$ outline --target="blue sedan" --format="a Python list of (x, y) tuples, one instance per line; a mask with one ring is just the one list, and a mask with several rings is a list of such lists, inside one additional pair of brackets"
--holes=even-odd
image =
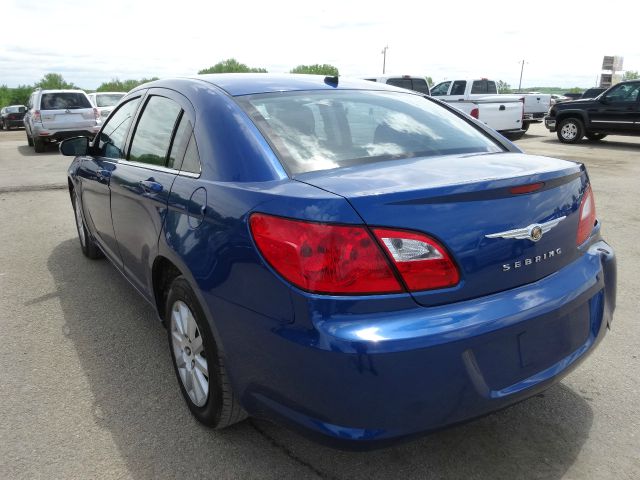
[(80, 136), (61, 143), (62, 154), (76, 156), (68, 171), (68, 184), (83, 254), (92, 259), (105, 256), (155, 309), (167, 330), (169, 347), (181, 391), (192, 414), (204, 424), (220, 429), (252, 415), (277, 421), (332, 445), (360, 448), (379, 446), (481, 416), (541, 392), (575, 368), (604, 337), (615, 307), (616, 263), (613, 249), (602, 239), (588, 174), (583, 164), (526, 154), (481, 123), (434, 99), (386, 85), (334, 77), (254, 74), (223, 74), (157, 81), (137, 87), (123, 98), (93, 141)]

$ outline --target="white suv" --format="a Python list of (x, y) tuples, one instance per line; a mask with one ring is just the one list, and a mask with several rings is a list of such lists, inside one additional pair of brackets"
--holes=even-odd
[(102, 120), (104, 121), (115, 108), (115, 107), (126, 93), (124, 92), (97, 92), (88, 94), (88, 96), (94, 107), (98, 109)]
[(99, 130), (101, 122), (98, 110), (94, 108), (85, 92), (81, 90), (36, 90), (30, 96), (24, 120), (28, 144), (34, 147), (36, 152), (40, 153), (44, 151), (46, 143), (58, 141), (67, 138), (77, 136), (86, 136), (93, 137)]

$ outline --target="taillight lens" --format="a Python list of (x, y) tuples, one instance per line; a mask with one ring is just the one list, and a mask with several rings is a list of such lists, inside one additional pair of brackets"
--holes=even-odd
[(471, 110), (470, 115), (470, 116), (476, 119), (479, 119), (479, 108), (477, 107), (475, 107)]
[(270, 265), (287, 280), (305, 290), (316, 293), (343, 294), (397, 293), (405, 290), (395, 274), (394, 266), (409, 290), (423, 290), (453, 286), (459, 282), (458, 270), (442, 245), (424, 234), (380, 228), (372, 229), (378, 243), (364, 226), (351, 226), (319, 223), (282, 218), (256, 212), (249, 218), (250, 229), (259, 250)]
[(384, 255), (365, 227), (334, 225), (287, 219), (259, 213), (255, 213), (250, 218), (250, 226), (253, 237), (260, 251), (270, 265), (287, 280), (299, 287), (310, 292), (333, 294), (354, 294), (395, 293), (404, 291)]
[(94, 107), (93, 109), (94, 115), (95, 120), (98, 121), (100, 120), (100, 113), (97, 108)]
[(36, 122), (41, 122), (41, 112), (37, 110), (35, 111), (34, 112), (34, 116), (33, 120)]
[(580, 213), (576, 244), (580, 245), (586, 241), (590, 236), (596, 221), (596, 214), (595, 203), (593, 194), (590, 184), (583, 195), (580, 207)]
[(458, 269), (443, 246), (431, 237), (421, 233), (389, 229), (377, 228), (372, 230), (391, 257), (402, 278), (409, 290), (413, 291), (435, 289), (455, 286), (460, 280)]

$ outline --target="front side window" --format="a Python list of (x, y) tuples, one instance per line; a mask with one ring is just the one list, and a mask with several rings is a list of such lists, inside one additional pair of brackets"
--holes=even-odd
[(434, 87), (431, 91), (431, 95), (434, 96), (438, 96), (447, 95), (449, 87), (451, 83), (450, 81), (446, 81), (439, 84)]
[(137, 162), (161, 166), (166, 166), (167, 158), (173, 132), (182, 109), (176, 102), (168, 98), (159, 96), (152, 96), (146, 104), (136, 128), (129, 153), (129, 160)]
[(117, 159), (124, 159), (124, 147), (127, 133), (140, 100), (140, 96), (123, 104), (109, 119), (102, 129), (98, 137), (97, 146), (97, 155), (99, 156)]
[(631, 83), (627, 84), (621, 84), (615, 87), (609, 92), (605, 96), (606, 100), (613, 102), (617, 102), (632, 103), (637, 102), (638, 98), (638, 94), (640, 90), (640, 83)]
[(293, 175), (316, 171), (398, 159), (452, 154), (498, 152), (505, 151), (497, 142), (486, 136), (457, 115), (421, 96), (410, 93), (365, 91), (335, 91), (323, 92), (294, 92), (254, 95), (238, 98), (239, 102), (273, 146), (285, 167)]

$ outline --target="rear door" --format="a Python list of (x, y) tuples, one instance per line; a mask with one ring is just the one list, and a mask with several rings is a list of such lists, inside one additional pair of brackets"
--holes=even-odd
[(111, 176), (111, 213), (114, 231), (122, 257), (125, 274), (139, 291), (151, 299), (152, 295), (151, 280), (151, 264), (156, 255), (159, 237), (167, 212), (168, 198), (178, 170), (173, 164), (177, 151), (185, 152), (186, 146), (181, 144), (189, 140), (183, 135), (176, 135), (186, 123), (185, 109), (193, 117), (193, 108), (186, 98), (173, 91), (156, 88), (149, 90), (132, 134), (126, 160), (121, 160)]
[(609, 131), (631, 132), (639, 128), (638, 106), (640, 87), (640, 82), (633, 82), (620, 84), (613, 88), (599, 99), (594, 101), (594, 106), (589, 109), (592, 126), (597, 129), (605, 129)]
[(41, 95), (40, 108), (43, 127), (46, 129), (62, 130), (85, 129), (96, 125), (95, 112), (86, 94), (79, 92), (48, 92)]

